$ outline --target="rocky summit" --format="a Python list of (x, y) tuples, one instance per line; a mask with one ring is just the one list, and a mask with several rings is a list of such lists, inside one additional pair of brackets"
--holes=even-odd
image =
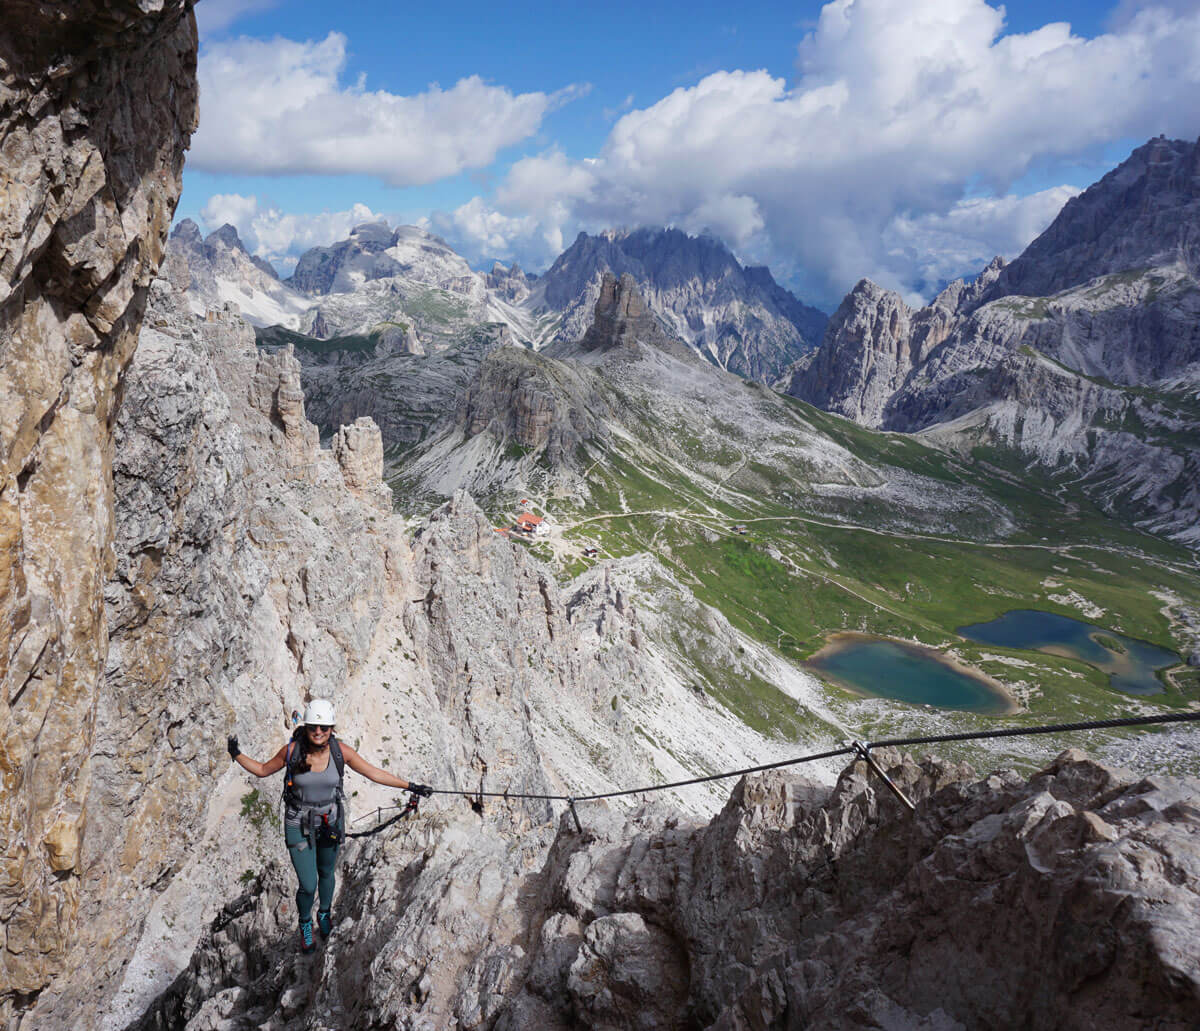
[(1195, 272), (1200, 266), (1200, 144), (1159, 137), (1136, 149), (1123, 163), (1082, 194), (1070, 200), (1050, 226), (1019, 257), (1006, 267), (979, 299), (983, 302), (1010, 295), (1047, 297), (1110, 274), (1179, 264)]
[(198, 226), (190, 219), (182, 219), (175, 227), (170, 236), (165, 271), (186, 294), (191, 310), (202, 317), (208, 310), (219, 310), (229, 303), (236, 304), (240, 313), (249, 321), (258, 326), (295, 323), (309, 306), (308, 300), (281, 283), (273, 267), (263, 259), (248, 253), (234, 226), (226, 224), (203, 238)]
[[(583, 238), (543, 278), (499, 265), (484, 277), (425, 230), (371, 223), (303, 258), (286, 284), (226, 226), (205, 237), (187, 220), (165, 241), (196, 116), (196, 28), (190, 2), (85, 1), (68, 6), (13, 2), (5, 10), (23, 29), (0, 40), (0, 135), (11, 185), (0, 221), (0, 934), (0, 1025), (8, 1031), (439, 1029), (1064, 1028), (1194, 1029), (1200, 1009), (1200, 787), (1192, 722), (1145, 734), (1111, 726), (1019, 738), (985, 732), (1118, 714), (1193, 715), (1200, 604), (1195, 567), (1195, 146), (1157, 139), (1078, 199), (1023, 257), (948, 288), (922, 310), (863, 280), (840, 307), (814, 354), (799, 302), (709, 238), (653, 229)], [(277, 780), (258, 780), (227, 757), (228, 735), (256, 760), (278, 754), (305, 702), (330, 699), (341, 740), (380, 768), (439, 789), (411, 810), (405, 794), (346, 771), (347, 826), (329, 935), (309, 954), (298, 949), (295, 879), (281, 838)], [(894, 699), (822, 678), (812, 658), (874, 638), (971, 680), (990, 707)], [(1084, 655), (976, 642), (967, 628), (1023, 604), (1077, 622), (1118, 673), (1156, 644), (1151, 693), (1133, 697)], [(848, 740), (930, 741), (935, 754), (879, 745), (870, 754), (912, 805), (902, 805)], [(784, 362), (803, 401), (765, 386)], [(1048, 487), (1019, 463), (1048, 469)]]

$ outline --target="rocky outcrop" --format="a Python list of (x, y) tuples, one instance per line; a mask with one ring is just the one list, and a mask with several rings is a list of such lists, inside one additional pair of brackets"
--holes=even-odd
[(508, 269), (498, 261), (493, 263), (492, 269), (485, 277), (485, 285), (491, 293), (510, 303), (519, 303), (529, 296), (531, 285), (535, 278), (526, 274), (515, 261)]
[(497, 439), (530, 452), (542, 452), (551, 468), (577, 464), (577, 450), (585, 441), (608, 436), (603, 420), (607, 406), (576, 369), (517, 347), (494, 350), (484, 360), (457, 408), (456, 424), (468, 438), (487, 431)]
[[(413, 538), (411, 576), (424, 592), (405, 612), (404, 623), (437, 699), (438, 709), (458, 740), (456, 755), (446, 756), (455, 781), (470, 788), (478, 775), (485, 772), (492, 789), (531, 792), (562, 789), (565, 777), (628, 777), (630, 769), (647, 770), (625, 716), (610, 702), (620, 691), (639, 690), (650, 680), (636, 631), (636, 614), (628, 610), (609, 617), (620, 625), (602, 637), (573, 627), (566, 599), (547, 568), (495, 533), (492, 525), (469, 497), (461, 492), (432, 514)], [(513, 805), (518, 823), (550, 814), (546, 804), (537, 801)], [(581, 759), (572, 753), (590, 739), (603, 747)]]
[(145, 4), (126, 0), (84, 0), (67, 6), (15, 1), (5, 5), (6, 30), (0, 43), (0, 137), (6, 181), (0, 227), (0, 743), (0, 838), (4, 873), (0, 886), (4, 947), (0, 951), (0, 1020), (37, 999), (59, 972), (76, 931), (87, 845), (96, 830), (87, 817), (94, 774), (91, 758), (100, 684), (108, 648), (101, 591), (112, 566), (112, 427), (118, 411), (121, 378), (134, 350), (150, 283), (158, 267), (179, 191), (183, 156), (196, 122), (196, 30), (189, 0)]
[(332, 450), (340, 468), (346, 485), (353, 494), (371, 502), (385, 511), (391, 511), (391, 495), (383, 481), (383, 447), (381, 434), (377, 425), (370, 418), (360, 417), (351, 424), (342, 426), (335, 435), (332, 442)]
[(886, 405), (921, 360), (946, 337), (954, 322), (954, 310), (937, 305), (914, 312), (894, 291), (887, 291), (864, 279), (845, 298), (827, 326), (825, 341), (812, 359), (792, 379), (787, 392), (867, 425), (881, 426)]
[(738, 785), (721, 815), (701, 830), (650, 817), (593, 816), (583, 837), (560, 833), (544, 873), (541, 941), (530, 968), (543, 971), (496, 1026), (516, 1028), (536, 1012), (558, 1018), (541, 1026), (629, 1026), (633, 1014), (646, 1014), (642, 1027), (934, 1027), (1025, 1026), (1042, 1028), (1137, 1027), (1149, 1019), (1180, 1030), (1191, 1023), (1200, 994), (1200, 967), (1195, 960), (1200, 854), (1195, 847), (1195, 781), (1160, 779), (1141, 782), (1070, 751), (1028, 782), (1009, 773), (971, 784), (969, 769), (929, 760), (917, 765), (894, 754), (876, 753), (919, 806), (911, 819), (869, 781), (864, 763), (848, 767), (832, 792), (786, 774), (766, 774)]
[(202, 317), (208, 310), (220, 310), (228, 303), (236, 304), (241, 315), (256, 326), (282, 325), (294, 328), (311, 304), (309, 299), (282, 284), (270, 263), (248, 252), (233, 225), (226, 224), (204, 238), (195, 222), (184, 218), (177, 224), (170, 237), (164, 272), (185, 294), (191, 310)]
[(627, 232), (608, 232), (595, 236), (582, 233), (537, 282), (530, 300), (562, 315), (554, 340), (577, 341), (589, 327), (606, 277), (632, 276), (648, 307), (669, 326), (672, 335), (681, 339), (714, 364), (745, 377), (770, 383), (793, 361), (819, 343), (827, 318), (824, 313), (805, 305), (777, 284), (765, 267), (744, 268), (721, 242), (708, 234), (695, 238), (678, 230), (645, 228)]
[(1182, 263), (1196, 276), (1200, 269), (1200, 143), (1159, 137), (1134, 150), (1128, 159), (1080, 195), (1069, 200), (1052, 224), (1012, 263), (980, 297), (980, 304), (1010, 295), (1046, 297), (1110, 274)]
[(376, 333), (375, 354), (380, 357), (392, 354), (402, 354), (424, 356), (426, 352), (414, 327), (407, 324), (385, 326)]
[(343, 919), (323, 967), (300, 972), (282, 954), (273, 909), (282, 893), (278, 874), (256, 883), (211, 926), (187, 972), (140, 1027), (231, 1028), (270, 1019), (272, 1028), (300, 1029), (314, 1011), (336, 1026), (539, 1028), (828, 1027), (833, 1028), (1026, 1026), (1036, 1028), (1191, 1027), (1200, 995), (1197, 947), (1200, 874), (1194, 780), (1138, 779), (1069, 751), (1028, 781), (1010, 772), (977, 781), (965, 766), (877, 751), (876, 757), (919, 807), (910, 817), (858, 761), (831, 788), (777, 771), (739, 782), (720, 815), (704, 825), (654, 807), (623, 814), (595, 804), (580, 806), (583, 832), (563, 812), (554, 841), (540, 828), (518, 839), (498, 832), (496, 821), (452, 816), (396, 831), (354, 853), (339, 909)]
[(686, 361), (693, 356), (687, 347), (667, 333), (660, 321), (648, 308), (633, 277), (627, 273), (618, 279), (608, 273), (603, 276), (593, 310), (591, 323), (579, 342), (578, 349), (584, 353), (624, 353), (631, 357), (636, 356), (639, 346), (650, 346)]

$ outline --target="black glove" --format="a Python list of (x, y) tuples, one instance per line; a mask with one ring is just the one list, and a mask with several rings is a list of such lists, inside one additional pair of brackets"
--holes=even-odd
[(406, 790), (420, 797), (429, 797), (433, 794), (433, 790), (430, 786), (416, 783), (410, 782)]
[(227, 747), (231, 760), (235, 761), (241, 753), (237, 736), (229, 736), (227, 739)]

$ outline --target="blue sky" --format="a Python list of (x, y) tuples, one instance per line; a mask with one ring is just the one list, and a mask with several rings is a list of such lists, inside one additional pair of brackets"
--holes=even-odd
[(193, 217), (208, 231), (232, 220), (249, 246), (286, 272), (303, 248), (342, 237), (353, 222), (376, 217), (427, 225), (477, 264), (496, 258), (542, 269), (579, 230), (662, 222), (718, 233), (747, 261), (764, 261), (803, 296), (828, 306), (861, 275), (921, 297), (938, 281), (973, 269), (996, 252), (1012, 257), (1069, 198), (1158, 131), (1195, 138), (1200, 127), (1200, 0), (1104, 5), (1070, 2), (988, 4), (983, 0), (843, 0), (822, 4), (612, 3), (593, 5), (318, 3), (305, 0), (201, 0), (201, 117), (177, 217)]

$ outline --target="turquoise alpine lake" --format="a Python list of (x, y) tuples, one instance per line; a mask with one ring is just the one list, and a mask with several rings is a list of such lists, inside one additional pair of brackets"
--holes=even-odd
[(1109, 674), (1111, 687), (1130, 694), (1147, 695), (1162, 692), (1163, 685), (1154, 672), (1181, 662), (1177, 654), (1144, 641), (1062, 615), (1036, 610), (1013, 610), (992, 621), (958, 627), (957, 632), (972, 641), (1006, 648), (1036, 650), (1085, 662)]
[(857, 693), (889, 698), (913, 704), (924, 704), (943, 708), (993, 714), (1014, 711), (1015, 703), (1003, 691), (981, 676), (972, 675), (932, 650), (892, 640), (848, 634), (834, 635), (828, 645), (811, 658), (806, 664), (830, 680)]

